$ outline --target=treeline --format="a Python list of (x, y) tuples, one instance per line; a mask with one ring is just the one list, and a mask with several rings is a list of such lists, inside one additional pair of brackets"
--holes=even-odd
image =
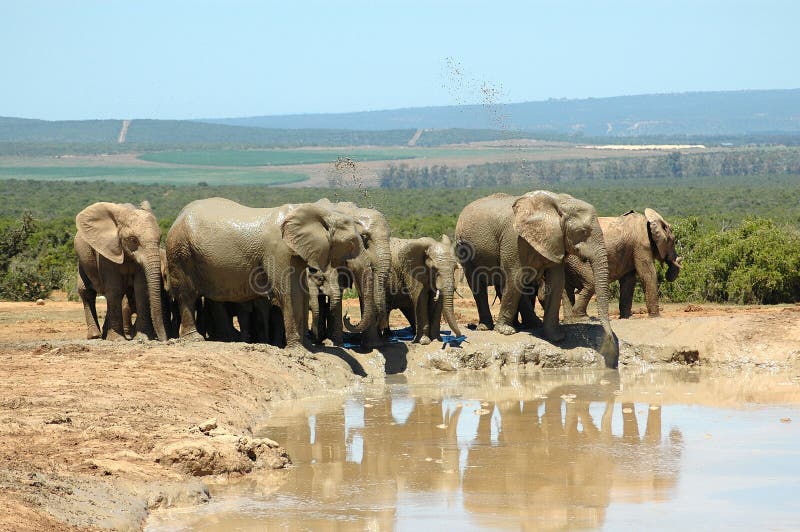
[(601, 159), (542, 160), (470, 165), (464, 168), (454, 168), (446, 166), (416, 167), (405, 164), (391, 165), (380, 174), (380, 187), (399, 189), (423, 188), (503, 187), (558, 183), (580, 180), (597, 180), (679, 178), (693, 176), (711, 177), (726, 176), (783, 175), (800, 175), (800, 148), (769, 148), (713, 151), (698, 153), (673, 152), (656, 156), (632, 156)]

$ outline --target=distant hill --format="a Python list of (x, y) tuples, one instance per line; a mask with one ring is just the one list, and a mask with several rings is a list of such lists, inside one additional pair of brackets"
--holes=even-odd
[[(382, 145), (404, 144), (414, 135), (414, 130), (362, 131), (330, 129), (318, 130), (295, 129), (281, 130), (197, 122), (186, 120), (132, 120), (126, 136), (126, 144), (151, 145), (220, 144), (274, 146), (324, 146), (373, 144)], [(71, 143), (116, 144), (123, 120), (44, 121), (0, 116), (0, 143)]]
[(627, 96), (573, 100), (554, 100), (498, 105), (445, 106), (330, 114), (306, 114), (202, 120), (209, 123), (268, 128), (329, 128), (371, 130), (406, 129), (445, 129), (454, 128), (469, 129), (518, 130), (530, 132), (573, 134), (595, 137), (666, 135), (738, 135), (769, 132), (800, 132), (800, 89), (715, 92), (700, 92)]

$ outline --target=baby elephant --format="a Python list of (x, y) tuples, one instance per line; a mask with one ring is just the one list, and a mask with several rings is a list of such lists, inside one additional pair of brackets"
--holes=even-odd
[(453, 300), (455, 285), (455, 271), (457, 264), (450, 240), (447, 236), (443, 234), (441, 242), (431, 238), (407, 239), (390, 238), (392, 266), (387, 293), (389, 310), (399, 308), (416, 332), (414, 341), (423, 344), (429, 344), (432, 339), (440, 339), (440, 322), (443, 314), (454, 335), (460, 336), (461, 332), (454, 315)]
[(95, 304), (97, 294), (105, 294), (107, 303), (107, 314), (102, 333), (103, 337), (110, 340), (124, 340), (123, 296), (136, 305), (136, 331), (163, 341), (167, 340), (162, 308), (162, 269), (160, 248), (161, 231), (149, 204), (146, 200), (139, 207), (129, 204), (98, 202), (87, 207), (76, 216), (77, 232), (74, 241), (78, 262), (77, 288), (83, 303), (89, 339), (101, 337)]
[[(670, 226), (661, 215), (652, 209), (646, 208), (643, 214), (632, 211), (618, 217), (600, 217), (599, 222), (602, 229), (608, 256), (609, 281), (620, 280), (620, 318), (630, 318), (637, 274), (645, 291), (647, 309), (650, 317), (659, 317), (657, 274), (654, 262), (658, 260), (668, 265), (666, 280), (671, 282), (676, 279), (680, 271), (682, 258), (677, 256), (675, 245), (675, 237)], [(572, 310), (574, 317), (585, 316), (588, 303), (594, 291), (591, 267), (576, 256), (568, 256), (565, 261), (565, 288), (567, 297), (575, 303)]]

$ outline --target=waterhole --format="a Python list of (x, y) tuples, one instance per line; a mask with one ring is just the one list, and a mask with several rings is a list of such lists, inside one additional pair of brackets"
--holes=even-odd
[(155, 512), (148, 522), (147, 530), (248, 530), (305, 529), (341, 530), (596, 529), (690, 528), (796, 529), (800, 522), (800, 378), (792, 374), (660, 370), (634, 374), (609, 371), (512, 374), (478, 372), (414, 379), (396, 376), (379, 385), (362, 387), (337, 398), (296, 400), (275, 405), (259, 433), (286, 446), (295, 464), (288, 470), (261, 472), (239, 479), (211, 483), (212, 501), (203, 506)]

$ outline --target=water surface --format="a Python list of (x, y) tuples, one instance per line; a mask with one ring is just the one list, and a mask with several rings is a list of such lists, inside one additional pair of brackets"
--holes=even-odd
[(800, 379), (785, 373), (729, 373), (661, 370), (620, 376), (612, 371), (509, 374), (478, 372), (427, 378), (434, 381), (408, 382), (401, 375), (388, 380), (386, 385), (364, 388), (338, 398), (297, 401), (275, 405), (267, 423), (258, 432), (286, 446), (295, 464), (290, 470), (260, 472), (250, 477), (212, 485), (213, 501), (202, 507), (157, 512), (148, 523), (148, 530), (269, 530), (276, 529), (371, 530), (562, 529), (567, 528), (648, 529), (798, 529), (800, 518)]

